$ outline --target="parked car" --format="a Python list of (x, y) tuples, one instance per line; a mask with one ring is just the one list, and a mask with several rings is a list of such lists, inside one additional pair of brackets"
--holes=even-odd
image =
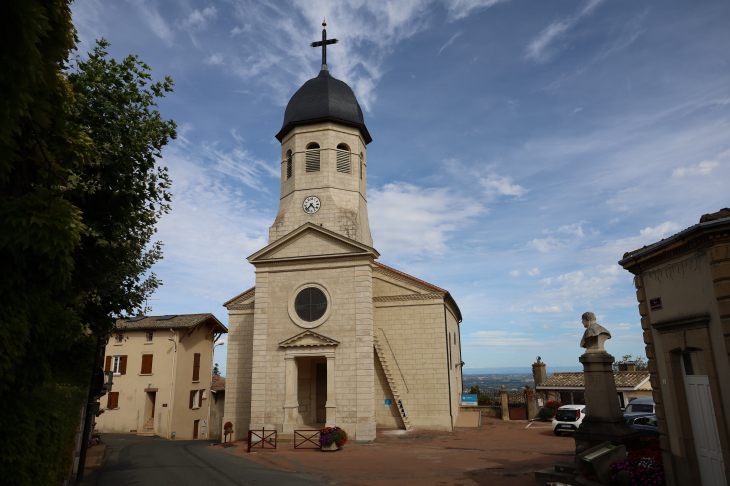
[(626, 407), (624, 411), (624, 418), (628, 420), (628, 419), (641, 416), (653, 415), (656, 413), (655, 409), (655, 405), (652, 397), (647, 397), (643, 398), (639, 398), (631, 401)]
[(640, 432), (641, 437), (659, 437), (656, 415), (645, 415), (628, 418), (627, 422), (630, 426)]
[(586, 414), (585, 409), (585, 405), (565, 405), (558, 409), (552, 423), (552, 427), (555, 435), (560, 436), (564, 432), (572, 433), (579, 428)]

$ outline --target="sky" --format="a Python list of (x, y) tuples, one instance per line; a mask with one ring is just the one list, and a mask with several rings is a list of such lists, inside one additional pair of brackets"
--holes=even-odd
[[(78, 0), (72, 4), (73, 21), (79, 32), (81, 57), (103, 36), (111, 43), (110, 56), (118, 60), (132, 53), (150, 66), (155, 80), (171, 75), (176, 90), (158, 103), (162, 116), (178, 123), (178, 137), (163, 150), (160, 164), (168, 167), (172, 178), (172, 211), (160, 220), (155, 238), (164, 243), (164, 258), (152, 269), (164, 283), (149, 302), (153, 315), (211, 312), (227, 326), (226, 301), (254, 285), (254, 269), (245, 258), (268, 244), (268, 230), (278, 210), (281, 149), (276, 139), (288, 100), (302, 84), (318, 74), (322, 53), (308, 44), (321, 39), (321, 20), (326, 17), (328, 37), (340, 40), (328, 49), (329, 73), (353, 87), (373, 141), (368, 147), (368, 208), (373, 240), (380, 262), (449, 290), (462, 311), (461, 338), (465, 373), (471, 368), (529, 366), (539, 354), (548, 367), (579, 366), (582, 313), (591, 310), (613, 335), (605, 348), (616, 357), (645, 354), (632, 275), (616, 264), (625, 254), (699, 222), (700, 216), (730, 206), (730, 50), (730, 3), (632, 0), (492, 0), (332, 1)], [(216, 348), (215, 359), (224, 373), (227, 344)]]

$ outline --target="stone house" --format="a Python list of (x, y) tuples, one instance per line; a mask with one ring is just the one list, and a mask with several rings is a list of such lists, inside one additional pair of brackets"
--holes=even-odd
[(192, 315), (142, 316), (117, 321), (111, 337), (105, 348), (105, 370), (114, 372), (112, 391), (102, 398), (101, 405), (105, 410), (96, 420), (96, 429), (103, 433), (135, 433), (139, 435), (155, 435), (175, 439), (209, 438), (209, 410), (213, 352), (216, 340), (228, 329), (211, 314), (190, 314)]
[[(583, 372), (557, 372), (548, 377), (543, 383), (535, 386), (536, 392), (542, 392), (546, 394), (546, 400), (556, 400), (564, 404), (584, 404), (585, 380)], [(613, 371), (617, 392), (617, 398), (622, 409), (626, 407), (631, 399), (653, 396), (650, 381), (650, 373), (646, 371)]]
[(668, 484), (672, 486), (689, 484), (720, 485), (730, 484), (730, 209), (726, 208), (716, 213), (702, 216), (700, 222), (672, 236), (638, 250), (627, 252), (619, 264), (634, 275), (639, 311), (657, 413), (660, 441)]

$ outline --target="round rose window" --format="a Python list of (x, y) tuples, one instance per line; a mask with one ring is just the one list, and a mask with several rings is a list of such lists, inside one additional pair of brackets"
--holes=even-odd
[(327, 298), (324, 292), (318, 288), (314, 287), (310, 287), (301, 291), (296, 297), (294, 304), (295, 310), (299, 318), (307, 322), (314, 322), (321, 318), (325, 313), (327, 309)]

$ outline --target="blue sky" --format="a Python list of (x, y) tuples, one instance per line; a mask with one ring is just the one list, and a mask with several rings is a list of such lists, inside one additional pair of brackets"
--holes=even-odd
[[(153, 268), (164, 283), (151, 302), (154, 315), (212, 312), (226, 325), (228, 316), (221, 304), (254, 284), (253, 268), (245, 258), (265, 245), (278, 207), (280, 150), (277, 139), (287, 101), (304, 82), (318, 73), (321, 53), (308, 44), (321, 38), (321, 18), (327, 17), (328, 36), (340, 39), (328, 52), (329, 71), (355, 90), (373, 141), (368, 147), (369, 216), (375, 245), (384, 263), (450, 290), (465, 317), (461, 328), (465, 368), (528, 366), (538, 354), (550, 366), (578, 366), (581, 313), (591, 310), (613, 335), (606, 348), (615, 356), (644, 354), (632, 276), (617, 265), (623, 254), (697, 223), (701, 215), (730, 205), (730, 34), (729, 2), (568, 0), (562, 1), (437, 0), (389, 1), (122, 1), (80, 0), (71, 5), (84, 53), (102, 36), (111, 42), (110, 56), (118, 59), (134, 53), (151, 66), (155, 78), (172, 75), (176, 91), (160, 102), (160, 113), (179, 124), (179, 138), (164, 150), (161, 163), (168, 166), (173, 180), (172, 212), (160, 221), (157, 236), (164, 244), (165, 258)], [(215, 359), (224, 369), (226, 346), (220, 346)]]

